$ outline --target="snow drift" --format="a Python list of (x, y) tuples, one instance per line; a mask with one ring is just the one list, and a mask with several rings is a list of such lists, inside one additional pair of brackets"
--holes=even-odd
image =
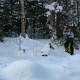
[(44, 70), (40, 65), (32, 61), (28, 60), (18, 60), (20, 61), (16, 61), (12, 63), (6, 67), (5, 67), (3, 72), (5, 73), (3, 73), (6, 78), (6, 79), (11, 80), (15, 80), (13, 79), (18, 80), (32, 80), (38, 78), (38, 79), (42, 78), (43, 74), (43, 70)]

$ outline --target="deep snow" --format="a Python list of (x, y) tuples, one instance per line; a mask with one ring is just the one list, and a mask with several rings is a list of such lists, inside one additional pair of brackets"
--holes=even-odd
[[(65, 80), (63, 79), (68, 80), (80, 80), (80, 53), (79, 55), (80, 51), (79, 50), (75, 50), (75, 55), (72, 56), (67, 53), (64, 51), (64, 47), (63, 46), (55, 45), (54, 43), (54, 48), (55, 48), (54, 50), (49, 48), (49, 46), (50, 40), (35, 40), (29, 39), (27, 35), (26, 34), (26, 38), (25, 39), (20, 36), (21, 37), (13, 38), (5, 38), (5, 39), (4, 43), (0, 43), (0, 80)], [(47, 58), (46, 56), (42, 56), (42, 54), (48, 54)], [(21, 45), (19, 45), (19, 42), (21, 42)], [(19, 50), (19, 47), (21, 47), (21, 50)]]

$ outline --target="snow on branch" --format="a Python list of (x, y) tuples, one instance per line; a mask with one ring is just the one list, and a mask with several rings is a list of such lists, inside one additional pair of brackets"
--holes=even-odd
[(51, 11), (55, 11), (55, 13), (60, 12), (63, 10), (62, 6), (58, 5), (60, 4), (56, 2), (51, 3), (53, 4), (47, 5), (49, 4), (45, 5), (45, 8), (49, 10), (49, 11), (45, 13), (49, 16)]

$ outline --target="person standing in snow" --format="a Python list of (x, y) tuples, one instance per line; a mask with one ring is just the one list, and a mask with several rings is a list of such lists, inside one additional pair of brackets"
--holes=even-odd
[(74, 53), (73, 42), (74, 36), (73, 31), (72, 33), (71, 28), (67, 28), (69, 29), (66, 31), (67, 32), (62, 34), (64, 35), (65, 33), (65, 36), (66, 41), (64, 45), (65, 47), (65, 51), (70, 53), (72, 56)]

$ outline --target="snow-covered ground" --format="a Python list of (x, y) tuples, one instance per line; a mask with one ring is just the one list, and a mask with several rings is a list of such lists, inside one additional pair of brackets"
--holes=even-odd
[[(0, 43), (0, 80), (80, 80), (80, 50), (75, 50), (75, 55), (72, 56), (67, 53), (64, 51), (64, 47), (62, 45), (62, 47), (58, 45), (53, 44), (55, 49), (50, 49), (49, 46), (50, 40), (33, 40), (28, 38), (28, 36), (27, 35), (25, 39), (21, 37), (17, 38), (5, 38), (5, 39), (4, 43)], [(48, 54), (48, 56), (42, 56), (42, 54)], [(21, 45), (19, 43), (20, 41)], [(21, 48), (21, 50), (18, 49)]]

